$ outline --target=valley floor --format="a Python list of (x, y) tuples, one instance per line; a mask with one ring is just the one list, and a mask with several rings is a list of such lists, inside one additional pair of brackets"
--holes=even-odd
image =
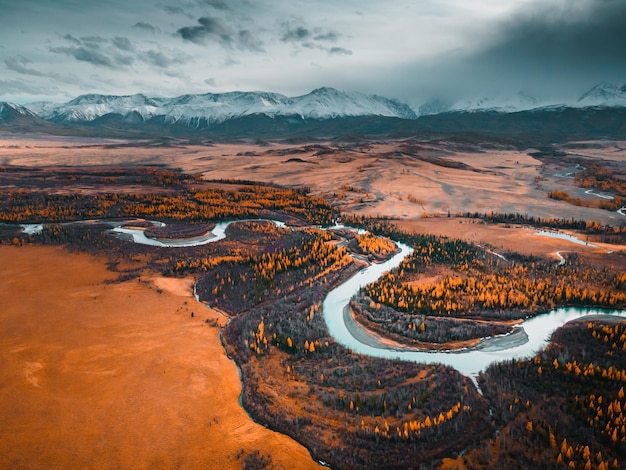
[[(240, 404), (241, 380), (236, 364), (227, 357), (218, 335), (227, 318), (197, 302), (192, 295), (192, 278), (167, 279), (146, 271), (140, 278), (121, 282), (101, 258), (28, 243), (20, 247), (0, 245), (0, 405), (0, 468), (241, 468), (246, 463), (271, 458), (271, 468), (319, 468), (305, 447), (292, 439), (255, 423)], [(353, 144), (272, 144), (264, 145), (172, 142), (166, 145), (118, 140), (52, 138), (45, 136), (15, 137), (2, 135), (0, 139), (0, 166), (20, 170), (26, 185), (31, 171), (77, 166), (87, 169), (125, 165), (179, 168), (209, 180), (243, 179), (311, 189), (312, 194), (326, 197), (346, 214), (387, 216), (403, 231), (441, 235), (488, 247), (494, 256), (507, 256), (509, 250), (555, 261), (576, 254), (587, 262), (626, 270), (626, 246), (595, 242), (589, 245), (538, 235), (529, 227), (484, 223), (479, 219), (456, 217), (458, 212), (518, 212), (543, 218), (586, 219), (619, 227), (626, 219), (618, 212), (573, 205), (546, 197), (549, 190), (560, 189), (593, 201), (594, 196), (575, 186), (569, 175), (578, 164), (539, 159), (508, 147), (461, 146), (445, 142), (390, 141)], [(126, 187), (71, 178), (62, 180), (49, 183), (52, 191), (60, 194), (137, 191), (133, 184)], [(613, 161), (624, 167), (626, 146), (607, 142), (576, 150), (576, 159)], [(8, 173), (0, 173), (0, 191), (19, 189)], [(213, 188), (222, 184), (193, 180), (192, 189)], [(305, 388), (293, 403), (305, 403)]]
[[(206, 180), (243, 179), (311, 189), (312, 193), (327, 198), (347, 213), (372, 216), (379, 215), (402, 219), (414, 219), (426, 215), (466, 212), (483, 212), (521, 213), (543, 218), (586, 219), (612, 225), (621, 224), (626, 218), (614, 211), (577, 206), (547, 198), (548, 191), (561, 190), (579, 198), (593, 202), (596, 197), (575, 186), (573, 175), (592, 162), (604, 161), (616, 166), (610, 171), (623, 173), (626, 160), (626, 145), (619, 142), (578, 143), (553, 147), (568, 154), (566, 159), (530, 156), (534, 149), (518, 150), (510, 145), (450, 142), (443, 140), (420, 141), (415, 139), (405, 139), (352, 143), (325, 142), (304, 144), (272, 143), (257, 144), (172, 141), (162, 142), (60, 137), (42, 135), (20, 136), (0, 134), (0, 164), (14, 167), (69, 166), (95, 167), (122, 165), (160, 165), (202, 175)], [(76, 191), (87, 192), (93, 188), (76, 184)]]

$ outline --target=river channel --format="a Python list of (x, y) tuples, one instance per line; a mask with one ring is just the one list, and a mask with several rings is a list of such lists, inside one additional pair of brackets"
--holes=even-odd
[[(516, 326), (512, 333), (500, 336), (485, 338), (475, 347), (451, 351), (431, 351), (389, 347), (354, 321), (348, 307), (350, 299), (364, 286), (375, 281), (386, 272), (396, 267), (412, 252), (412, 248), (404, 244), (396, 242), (400, 251), (384, 263), (372, 264), (329, 292), (322, 303), (323, 315), (330, 334), (339, 343), (357, 353), (383, 358), (404, 360), (423, 363), (439, 363), (453, 367), (463, 374), (475, 379), (479, 372), (486, 369), (492, 363), (513, 359), (530, 357), (546, 346), (553, 331), (570, 321), (586, 317), (592, 318), (599, 315), (608, 315), (626, 318), (626, 311), (570, 307), (557, 309), (528, 319)], [(143, 229), (124, 228), (119, 226), (111, 230), (137, 243), (165, 247), (196, 246), (219, 241), (226, 237), (226, 228), (235, 221), (217, 223), (211, 232), (201, 237), (177, 240), (162, 240), (146, 237)], [(282, 222), (272, 221), (282, 227), (286, 227)]]

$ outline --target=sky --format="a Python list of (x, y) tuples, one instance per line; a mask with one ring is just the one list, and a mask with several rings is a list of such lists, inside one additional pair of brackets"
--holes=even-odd
[(323, 86), (382, 95), (416, 105), (435, 99), (447, 101), (486, 96), (507, 96), (522, 92), (543, 100), (571, 100), (601, 81), (619, 84), (626, 83), (626, 0), (370, 0), (9, 0), (0, 0), (0, 100), (21, 103), (48, 101), (64, 102), (84, 93), (125, 95), (143, 93), (149, 96), (171, 97), (189, 93), (241, 91), (269, 91), (295, 97)]

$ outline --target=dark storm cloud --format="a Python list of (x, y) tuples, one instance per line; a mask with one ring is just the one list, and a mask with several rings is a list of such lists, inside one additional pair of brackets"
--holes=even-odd
[(199, 44), (206, 44), (211, 42), (215, 42), (225, 47), (254, 52), (264, 52), (263, 45), (261, 41), (248, 29), (233, 30), (229, 25), (219, 18), (206, 16), (198, 19), (199, 26), (184, 27), (177, 30), (177, 34), (184, 40)]
[(78, 46), (82, 45), (79, 39), (69, 34), (65, 34), (67, 35), (62, 36), (62, 38)]
[(4, 60), (7, 69), (12, 70), (21, 74), (27, 75), (38, 76), (43, 76), (44, 74), (37, 70), (28, 67), (27, 64), (32, 62), (22, 56), (18, 59), (13, 57), (9, 57)]
[(332, 55), (352, 55), (352, 51), (342, 47), (328, 47), (327, 42), (336, 43), (340, 36), (336, 31), (329, 30), (325, 30), (321, 28), (310, 28), (296, 20), (285, 21), (281, 25), (282, 31), (280, 39), (283, 42), (292, 44), (296, 49), (300, 48), (325, 51)]
[(51, 52), (59, 54), (65, 54), (74, 57), (76, 60), (90, 63), (97, 66), (102, 66), (111, 68), (115, 68), (115, 62), (106, 54), (95, 48), (88, 48), (80, 46), (63, 46), (59, 47), (54, 47), (50, 49)]
[(252, 51), (253, 52), (265, 52), (265, 51), (256, 37), (248, 30), (240, 30), (237, 34), (237, 46), (239, 49)]
[(338, 39), (338, 33), (337, 33), (333, 31), (329, 31), (327, 32), (318, 34), (317, 33), (313, 40), (319, 41), (323, 41), (336, 42)]
[[(124, 69), (132, 65), (145, 64), (158, 68), (162, 72), (174, 65), (180, 65), (188, 62), (192, 59), (183, 52), (158, 45), (156, 49), (145, 50), (135, 44), (125, 37), (118, 36), (111, 39), (98, 37), (64, 38), (71, 43), (70, 45), (51, 48), (51, 52), (68, 55), (79, 61), (88, 62), (96, 66), (105, 67), (112, 69)], [(20, 66), (15, 64), (11, 61), (12, 65)]]
[(117, 37), (109, 39), (98, 36), (89, 36), (78, 38), (68, 35), (62, 37), (71, 44), (70, 45), (53, 47), (49, 49), (52, 53), (68, 55), (79, 61), (90, 63), (95, 66), (111, 68), (112, 69), (124, 68), (133, 64), (136, 57), (133, 45), (129, 39), (124, 37)]
[(167, 68), (172, 65), (185, 63), (185, 59), (177, 56), (177, 55), (168, 54), (162, 51), (153, 50), (149, 50), (142, 54), (141, 58), (143, 61), (160, 68)]
[(116, 38), (112, 39), (112, 43), (119, 49), (123, 51), (130, 52), (134, 50), (134, 48), (131, 42), (128, 38), (124, 37), (114, 37)]
[(469, 94), (488, 95), (496, 91), (512, 94), (523, 90), (546, 100), (578, 97), (581, 92), (602, 81), (625, 82), (626, 75), (626, 0), (565, 0), (557, 3), (534, 3), (522, 9), (505, 21), (492, 27), (493, 33), (482, 39), (484, 46), (474, 53), (467, 54), (457, 51), (428, 62), (415, 63), (401, 74), (411, 77), (411, 85), (408, 80), (399, 86), (406, 88), (406, 96), (418, 85), (420, 93), (433, 97), (455, 99)]
[(286, 42), (299, 42), (308, 39), (311, 35), (311, 31), (303, 26), (293, 26), (288, 23), (284, 23), (283, 26), (285, 30), (281, 37), (281, 41)]
[(622, 0), (599, 0), (583, 2), (579, 1), (567, 1), (564, 6), (559, 8), (542, 4), (534, 11), (524, 12), (504, 26), (495, 44), (476, 58), (481, 61), (490, 64), (519, 68), (519, 65), (527, 64), (538, 70), (558, 68), (564, 72), (568, 70), (578, 72), (580, 68), (599, 67), (609, 70), (625, 69), (626, 63), (626, 2)]
[(145, 30), (150, 32), (154, 34), (157, 30), (157, 28), (156, 27), (148, 23), (144, 22), (138, 22), (133, 25), (133, 28)]
[(327, 51), (331, 54), (336, 55), (352, 55), (352, 51), (341, 47), (332, 47)]
[(177, 30), (177, 34), (184, 40), (193, 42), (198, 44), (202, 44), (209, 40), (217, 40), (223, 43), (227, 43), (231, 42), (230, 32), (228, 28), (221, 19), (210, 17), (202, 17), (198, 19), (199, 26), (184, 27)]
[(199, 4), (210, 6), (216, 9), (224, 11), (228, 11), (231, 9), (230, 8), (227, 4), (220, 0), (200, 0)]

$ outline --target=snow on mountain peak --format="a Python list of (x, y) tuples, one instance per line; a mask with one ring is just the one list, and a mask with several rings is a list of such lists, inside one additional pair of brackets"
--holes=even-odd
[(513, 95), (507, 96), (482, 97), (477, 99), (469, 100), (463, 100), (456, 103), (451, 107), (452, 110), (477, 111), (489, 110), (503, 112), (515, 112), (537, 108), (540, 104), (538, 99), (522, 91)]
[(622, 107), (626, 106), (626, 83), (621, 86), (606, 82), (602, 82), (583, 94), (578, 100), (575, 106), (578, 107), (594, 106), (611, 107)]
[(38, 118), (32, 111), (25, 107), (14, 103), (4, 102), (0, 102), (0, 120), (8, 120), (12, 116), (20, 115), (33, 118)]
[(303, 118), (324, 119), (342, 117), (373, 116), (396, 117), (406, 119), (415, 119), (417, 115), (405, 104), (375, 95), (368, 95), (357, 92), (346, 92), (327, 87), (323, 87), (314, 90), (309, 94), (289, 99), (289, 107), (292, 114), (297, 114)]
[(45, 114), (41, 115), (46, 119), (76, 121), (91, 121), (104, 115), (114, 113), (124, 115), (131, 113), (138, 113), (144, 120), (152, 117), (154, 112), (159, 106), (158, 100), (149, 98), (142, 94), (138, 94), (125, 96), (116, 96), (96, 94), (85, 94), (74, 99), (65, 104), (43, 110)]
[[(328, 87), (320, 87), (302, 96), (290, 97), (275, 93), (255, 91), (251, 92), (238, 91), (223, 93), (187, 94), (171, 98), (155, 98), (140, 94), (121, 96), (94, 94), (82, 95), (64, 104), (56, 104), (47, 102), (33, 103), (29, 106), (34, 113), (44, 119), (55, 121), (88, 122), (107, 115), (118, 115), (127, 122), (138, 123), (156, 118), (170, 124), (177, 123), (195, 127), (215, 124), (251, 115), (263, 115), (273, 118), (290, 116), (305, 120), (319, 120), (352, 117), (371, 116), (392, 117), (404, 119), (417, 119), (416, 113), (406, 104), (380, 96), (351, 91), (343, 91)], [(421, 116), (451, 112), (469, 112), (492, 111), (504, 113), (516, 112), (547, 107), (626, 107), (626, 84), (619, 86), (605, 82), (597, 85), (585, 93), (576, 102), (558, 103), (541, 101), (524, 92), (508, 95), (495, 93), (491, 95), (454, 101), (436, 100), (424, 103), (416, 108)]]
[(506, 113), (523, 111), (550, 107), (554, 108), (565, 107), (583, 108), (588, 107), (626, 107), (626, 83), (619, 85), (603, 82), (596, 85), (586, 92), (576, 101), (561, 102), (540, 100), (522, 91), (512, 95), (495, 94), (476, 98), (468, 98), (453, 102), (447, 102), (440, 100), (429, 101), (419, 106), (419, 115), (430, 115), (448, 112), (464, 112), (493, 111)]
[(263, 114), (271, 117), (282, 116), (299, 116), (303, 119), (322, 119), (357, 116), (382, 116), (415, 119), (415, 114), (407, 105), (378, 96), (352, 92), (345, 92), (323, 86), (306, 95), (291, 98), (278, 94), (266, 92), (246, 92), (210, 93), (198, 95), (189, 94), (171, 98), (149, 98), (142, 94), (123, 96), (115, 96), (95, 94), (82, 95), (62, 105), (51, 107), (47, 105), (40, 108), (42, 116), (47, 119), (73, 121), (91, 121), (108, 114), (118, 114), (122, 116), (132, 114), (135, 121), (139, 115), (144, 120), (159, 116), (171, 123), (179, 122), (187, 124), (196, 123), (203, 120), (210, 124), (250, 115)]
[(441, 100), (433, 100), (425, 103), (419, 106), (419, 115), (426, 115), (439, 114), (445, 112), (471, 112), (486, 111), (509, 112), (515, 112), (533, 109), (542, 105), (538, 99), (525, 92), (521, 91), (511, 95), (503, 95), (483, 96), (475, 98), (466, 98), (452, 103)]

